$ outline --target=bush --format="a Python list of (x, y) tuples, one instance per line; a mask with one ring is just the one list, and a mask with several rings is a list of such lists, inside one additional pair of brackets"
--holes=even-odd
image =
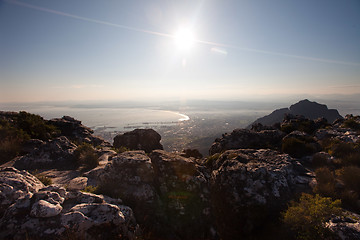
[(312, 165), (314, 168), (318, 168), (323, 167), (327, 165), (328, 165), (328, 159), (326, 155), (320, 154), (315, 154), (313, 157), (312, 161)]
[(46, 123), (46, 122), (43, 118), (38, 115), (32, 114), (22, 111), (17, 115), (15, 115), (14, 119), (15, 123), (19, 129), (21, 129), (28, 134), (31, 138), (45, 140), (49, 139), (54, 135), (58, 133), (58, 131), (56, 127), (52, 125)]
[(303, 120), (299, 120), (289, 123), (288, 123), (281, 125), (280, 130), (288, 134), (294, 131), (301, 131), (310, 134), (315, 133), (313, 132), (317, 129), (316, 128), (314, 121), (307, 119), (301, 119)]
[(331, 145), (329, 153), (334, 156), (336, 157), (340, 157), (340, 158), (348, 156), (350, 154), (357, 153), (359, 152), (356, 145), (352, 143), (338, 142), (336, 142)]
[(219, 158), (221, 154), (222, 153), (216, 153), (212, 155), (207, 157), (205, 160), (204, 165), (210, 167), (211, 167), (216, 160), (219, 159)]
[(4, 163), (11, 160), (19, 154), (21, 150), (22, 144), (29, 139), (29, 135), (27, 135), (24, 131), (13, 126), (7, 121), (3, 120), (0, 120), (0, 163)]
[(290, 228), (298, 233), (298, 239), (331, 239), (332, 234), (324, 225), (325, 222), (330, 219), (333, 214), (337, 215), (341, 215), (341, 200), (332, 201), (331, 198), (325, 198), (318, 195), (313, 196), (313, 195), (303, 193), (300, 198), (299, 202), (292, 201), (289, 206), (287, 210), (283, 213), (283, 222), (290, 227)]
[(340, 180), (344, 183), (345, 187), (346, 188), (354, 191), (360, 194), (360, 168), (356, 166), (346, 166), (336, 171), (336, 174)]
[(123, 146), (118, 147), (120, 148), (114, 148), (112, 149), (118, 153), (121, 153), (129, 151), (132, 151), (128, 148)]
[(338, 158), (340, 166), (344, 166), (355, 165), (360, 166), (360, 148), (358, 144), (341, 142), (342, 141), (336, 140), (329, 140), (327, 141), (323, 141), (322, 145), (323, 145), (324, 149), (328, 151), (329, 154)]
[(323, 196), (332, 197), (336, 196), (335, 187), (335, 178), (333, 173), (326, 167), (321, 167), (323, 168), (318, 168), (315, 172), (317, 183), (316, 187), (314, 188), (314, 192), (323, 195)]
[(311, 155), (316, 152), (316, 150), (314, 146), (310, 143), (307, 142), (303, 140), (300, 140), (296, 138), (291, 137), (283, 140), (282, 145), (282, 150), (284, 153), (288, 153), (291, 156), (297, 158), (302, 158), (300, 157)]
[(46, 185), (51, 185), (53, 183), (51, 178), (48, 177), (40, 173), (36, 170), (33, 173), (33, 175), (45, 185), (48, 186)]
[(351, 129), (356, 131), (360, 130), (360, 123), (355, 120), (356, 119), (350, 118), (348, 119), (347, 119), (344, 121), (342, 126), (347, 128), (351, 128)]
[(86, 143), (82, 143), (82, 144), (78, 146), (76, 150), (74, 151), (74, 155), (77, 166), (83, 166), (87, 169), (95, 168), (99, 163), (98, 155), (97, 155), (96, 151), (91, 144)]
[(83, 190), (83, 192), (93, 193), (95, 194), (99, 193), (99, 188), (100, 187), (96, 186), (87, 185)]

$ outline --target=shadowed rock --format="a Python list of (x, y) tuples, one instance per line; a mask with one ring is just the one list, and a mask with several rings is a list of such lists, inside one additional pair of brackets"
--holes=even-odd
[(136, 129), (130, 132), (127, 132), (121, 135), (117, 135), (114, 139), (113, 147), (118, 148), (125, 147), (131, 150), (143, 150), (148, 153), (156, 149), (163, 149), (163, 147), (160, 142), (161, 138), (161, 137), (157, 132), (152, 129)]
[(124, 202), (134, 210), (137, 221), (140, 223), (146, 233), (150, 234), (155, 239), (205, 239), (209, 238), (211, 225), (210, 219), (209, 200), (209, 190), (206, 177), (203, 172), (204, 169), (196, 164), (193, 159), (183, 157), (174, 153), (170, 153), (160, 150), (154, 150), (148, 157), (144, 151), (133, 151), (125, 152), (114, 157), (112, 159), (105, 168), (103, 174), (99, 175), (101, 188), (105, 188), (110, 195), (120, 195)]
[(281, 145), (281, 140), (285, 135), (281, 131), (275, 130), (265, 130), (258, 132), (252, 130), (242, 129), (235, 129), (232, 133), (228, 134), (224, 134), (221, 138), (215, 140), (210, 149), (208, 154), (212, 155), (216, 153), (220, 153), (227, 150), (236, 149), (247, 149), (245, 148), (258, 149), (265, 148), (278, 149)]
[(222, 154), (212, 165), (213, 169), (211, 179), (211, 200), (213, 212), (221, 239), (245, 238), (255, 234), (257, 229), (267, 223), (268, 219), (275, 219), (279, 217), (280, 211), (286, 207), (287, 201), (292, 198), (295, 192), (306, 190), (308, 187), (309, 178), (305, 175), (306, 171), (299, 163), (286, 154), (281, 154), (272, 150), (248, 150), (229, 150)]

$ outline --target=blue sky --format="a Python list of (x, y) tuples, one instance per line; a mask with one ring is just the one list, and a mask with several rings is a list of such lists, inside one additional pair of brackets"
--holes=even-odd
[[(256, 1), (226, 0), (183, 0), (179, 1), (115, 0), (0, 0), (0, 102), (15, 102), (81, 100), (146, 100), (177, 99), (248, 99), (287, 95), (360, 94), (360, 1), (305, 0), (301, 1), (289, 0)], [(176, 45), (173, 37), (179, 28), (191, 29), (195, 40), (191, 48), (186, 50), (181, 49)]]

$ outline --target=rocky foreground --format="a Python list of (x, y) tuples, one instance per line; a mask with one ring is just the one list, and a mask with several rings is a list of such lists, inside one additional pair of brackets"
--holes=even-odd
[[(162, 150), (159, 134), (152, 130), (138, 130), (116, 137), (116, 151), (106, 142), (92, 135), (92, 131), (73, 118), (67, 117), (47, 121), (58, 130), (53, 136), (41, 139), (30, 139), (23, 143), (20, 155), (4, 164), (0, 171), (0, 239), (271, 239), (288, 239), (298, 236), (281, 223), (281, 214), (287, 207), (290, 200), (295, 200), (304, 192), (311, 193), (319, 184), (313, 164), (319, 155), (325, 156), (325, 165), (335, 168), (340, 158), (325, 152), (324, 140), (334, 140), (358, 145), (360, 136), (356, 127), (360, 122), (358, 117), (349, 116), (332, 124), (323, 119), (313, 121), (297, 116), (287, 116), (278, 128), (256, 125), (252, 130), (238, 129), (216, 140), (210, 149), (211, 157), (203, 158), (194, 151), (186, 151), (182, 153), (170, 153)], [(347, 211), (347, 217), (335, 215), (323, 222), (323, 226), (329, 230), (333, 239), (360, 239), (360, 220), (355, 213)], [(3, 121), (18, 121), (9, 113), (1, 113)], [(46, 186), (38, 179), (51, 178), (54, 182)], [(83, 159), (93, 159), (95, 155), (96, 165), (88, 165)], [(296, 142), (294, 149), (285, 146), (290, 142)], [(79, 149), (91, 149), (90, 154)]]

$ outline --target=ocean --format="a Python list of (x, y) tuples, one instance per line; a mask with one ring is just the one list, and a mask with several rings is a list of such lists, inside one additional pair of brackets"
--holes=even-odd
[(62, 106), (40, 105), (35, 106), (29, 105), (27, 106), (20, 106), (2, 107), (1, 111), (25, 111), (42, 116), (45, 119), (60, 118), (63, 116), (71, 116), (78, 120), (82, 121), (82, 124), (89, 127), (95, 131), (99, 129), (103, 131), (121, 132), (128, 131), (141, 127), (168, 126), (176, 124), (179, 122), (186, 121), (190, 119), (187, 115), (174, 111), (160, 110), (144, 108), (117, 108), (95, 107), (70, 107)]

